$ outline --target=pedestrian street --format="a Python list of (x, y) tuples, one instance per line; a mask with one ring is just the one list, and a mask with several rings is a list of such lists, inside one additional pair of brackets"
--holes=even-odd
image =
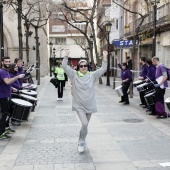
[[(63, 97), (63, 101), (57, 101), (57, 89), (49, 82), (51, 77), (47, 76), (41, 79), (41, 84), (38, 88), (38, 104), (34, 112), (31, 112), (28, 121), (22, 122), (21, 126), (13, 127), (16, 131), (11, 140), (7, 141), (0, 141), (0, 170), (169, 170), (170, 166), (163, 167), (158, 163), (170, 162), (170, 119), (156, 119), (156, 117), (148, 115), (143, 108), (139, 106), (140, 100), (136, 88), (134, 88), (134, 97), (130, 99), (130, 105), (123, 105), (117, 102), (121, 100), (111, 86), (105, 86), (106, 78), (102, 77), (104, 84), (100, 85), (97, 82), (95, 86), (97, 106), (98, 106), (98, 112), (93, 114), (89, 124), (88, 130), (89, 130), (86, 141), (87, 145), (85, 152), (80, 154), (77, 150), (77, 146), (80, 127), (80, 123), (76, 113), (72, 111), (71, 104), (71, 85), (70, 81), (66, 83)], [(169, 91), (168, 89), (165, 96), (168, 97)]]

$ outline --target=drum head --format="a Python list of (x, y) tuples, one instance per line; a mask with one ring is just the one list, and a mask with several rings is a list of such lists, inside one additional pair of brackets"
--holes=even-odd
[(21, 93), (31, 95), (37, 95), (37, 92), (32, 90), (21, 90)]
[(166, 99), (165, 102), (166, 103), (170, 103), (170, 97)]
[(37, 98), (27, 95), (21, 94), (20, 96), (26, 99), (35, 101), (39, 100)]
[(155, 92), (151, 92), (153, 93), (150, 93), (144, 96), (144, 97), (148, 97), (153, 95), (154, 93), (155, 95)]
[(119, 86), (115, 88), (115, 90), (123, 88), (121, 87), (123, 86)]
[(18, 99), (11, 99), (12, 102), (18, 105), (28, 107), (32, 107), (33, 106), (32, 103), (29, 102), (24, 100)]
[(148, 83), (144, 83), (139, 85), (138, 84), (137, 88), (140, 88), (145, 86), (149, 84)]

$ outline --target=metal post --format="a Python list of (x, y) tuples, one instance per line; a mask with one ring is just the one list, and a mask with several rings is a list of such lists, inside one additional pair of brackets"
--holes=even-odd
[(109, 74), (110, 70), (110, 58), (109, 45), (109, 31), (108, 33), (108, 56), (107, 63), (108, 61), (107, 66), (107, 79), (106, 86), (110, 86), (110, 72)]
[(1, 50), (0, 48), (0, 52), (1, 54), (0, 55), (1, 59), (4, 55), (4, 40), (3, 27), (3, 4), (2, 3), (4, 2), (0, 1), (0, 33), (1, 39), (0, 44), (1, 42), (0, 46)]
[(152, 56), (153, 58), (156, 54), (156, 25), (157, 15), (156, 17), (157, 13), (157, 9), (156, 0), (155, 1), (153, 8), (153, 39), (152, 52)]
[(50, 66), (50, 77), (52, 77), (52, 68), (51, 64), (52, 60), (51, 62), (52, 56), (52, 45), (50, 48), (50, 56), (49, 60), (50, 64), (49, 62)]

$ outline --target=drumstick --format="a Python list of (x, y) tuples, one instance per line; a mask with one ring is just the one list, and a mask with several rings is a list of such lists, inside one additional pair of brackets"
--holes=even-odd
[(154, 83), (149, 79), (150, 78), (146, 76), (151, 82), (154, 86)]

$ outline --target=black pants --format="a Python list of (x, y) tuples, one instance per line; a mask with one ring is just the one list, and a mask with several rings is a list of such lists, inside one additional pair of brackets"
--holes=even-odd
[(65, 82), (65, 80), (58, 80), (58, 98), (62, 98), (63, 96), (63, 89)]
[(121, 101), (123, 101), (127, 103), (129, 103), (129, 99), (128, 94), (127, 92), (130, 85), (130, 83), (123, 83), (122, 89), (123, 93), (123, 96), (121, 97)]
[(7, 125), (8, 122), (9, 124), (8, 119), (8, 115), (9, 113), (8, 112), (10, 104), (10, 99), (8, 98), (1, 98), (0, 101), (1, 112), (0, 127), (0, 135), (4, 133), (5, 129), (5, 128)]

